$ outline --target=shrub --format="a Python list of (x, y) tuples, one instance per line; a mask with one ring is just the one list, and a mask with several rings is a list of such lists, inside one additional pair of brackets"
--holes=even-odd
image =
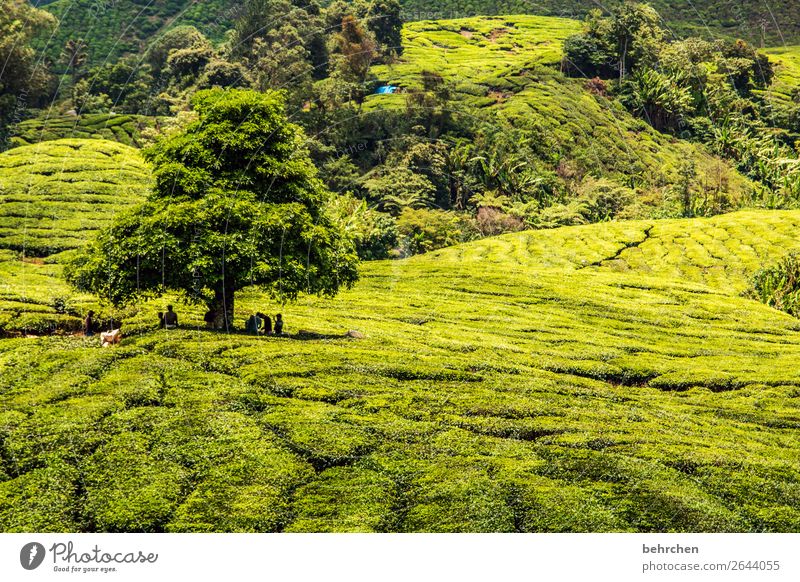
[(335, 219), (353, 238), (359, 258), (363, 260), (377, 260), (389, 258), (391, 251), (397, 247), (398, 235), (395, 218), (367, 206), (366, 201), (358, 199), (348, 193), (332, 199), (329, 208)]
[(636, 193), (632, 189), (622, 186), (615, 182), (604, 178), (598, 179), (586, 177), (577, 188), (577, 197), (566, 203), (556, 204), (544, 209), (532, 222), (538, 226), (546, 228), (585, 224), (613, 219), (636, 200)]
[(28, 472), (14, 479), (0, 483), (0, 531), (7, 533), (16, 532), (68, 532), (75, 531), (77, 526), (73, 519), (76, 512), (76, 492), (77, 470), (64, 463), (58, 462), (50, 466)]
[(482, 207), (478, 209), (476, 219), (477, 227), (481, 234), (485, 236), (491, 236), (518, 231), (524, 229), (524, 222), (519, 218), (503, 212), (499, 209), (490, 207)]
[(750, 297), (756, 299), (769, 306), (779, 310), (784, 311), (795, 317), (800, 317), (800, 253), (793, 252), (775, 265), (762, 269), (755, 274), (751, 282), (751, 286), (746, 294)]
[(178, 504), (183, 492), (185, 473), (177, 464), (156, 459), (148, 452), (146, 439), (136, 434), (122, 434), (113, 438), (90, 458), (87, 468), (86, 483), (86, 508), (88, 516), (98, 531), (117, 532), (148, 532), (161, 531)]
[(475, 238), (475, 229), (467, 217), (451, 212), (432, 209), (423, 209), (405, 208), (397, 221), (397, 227), (400, 239), (399, 254), (404, 257), (427, 252), (448, 246), (454, 245)]

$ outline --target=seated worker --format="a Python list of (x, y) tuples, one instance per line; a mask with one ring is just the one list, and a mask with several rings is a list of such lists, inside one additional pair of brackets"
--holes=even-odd
[(178, 327), (178, 318), (177, 314), (173, 310), (173, 305), (167, 305), (167, 311), (164, 315), (164, 324), (166, 329), (173, 329)]
[(268, 315), (261, 313), (256, 313), (263, 323), (262, 332), (265, 335), (272, 335), (272, 323), (271, 319)]
[(245, 326), (245, 331), (250, 334), (258, 335), (261, 322), (261, 320), (258, 316), (258, 314), (253, 314), (247, 319)]
[(90, 337), (94, 335), (94, 331), (95, 325), (93, 317), (95, 311), (91, 310), (88, 312), (84, 322), (84, 336)]
[(277, 314), (276, 317), (274, 327), (274, 335), (281, 336), (282, 334), (284, 323), (281, 314)]

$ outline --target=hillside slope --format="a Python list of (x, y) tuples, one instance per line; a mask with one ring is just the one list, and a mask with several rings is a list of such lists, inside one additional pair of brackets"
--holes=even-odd
[[(139, 52), (161, 33), (172, 27), (185, 24), (194, 25), (210, 38), (221, 39), (231, 23), (237, 3), (227, 0), (175, 0), (168, 2), (147, 2), (140, 0), (121, 2), (89, 0), (56, 0), (40, 6), (59, 17), (61, 24), (51, 39), (41, 40), (51, 57), (55, 57), (68, 39), (84, 38), (89, 42), (90, 61), (96, 64), (128, 52)], [(742, 38), (758, 43), (765, 38), (767, 45), (776, 46), (800, 39), (800, 5), (790, 0), (778, 0), (767, 5), (756, 0), (744, 0), (734, 3), (711, 0), (699, 3), (688, 0), (653, 0), (649, 3), (660, 12), (665, 24), (676, 36), (697, 35), (707, 37), (724, 36)], [(419, 21), (449, 18), (461, 18), (484, 15), (523, 14), (555, 16), (582, 20), (588, 11), (599, 8), (598, 4), (590, 0), (478, 0), (467, 4), (453, 0), (402, 0), (402, 13), (405, 21)], [(602, 5), (604, 9), (612, 11), (621, 0), (613, 0)]]
[[(769, 43), (777, 45), (800, 36), (800, 6), (791, 0), (777, 0), (768, 4), (754, 0), (743, 0), (733, 3), (716, 0), (705, 0), (699, 3), (688, 0), (649, 0), (650, 4), (660, 13), (665, 25), (677, 36), (694, 35), (708, 37), (730, 36), (759, 42), (763, 36)], [(476, 15), (533, 14), (582, 19), (588, 11), (601, 8), (611, 12), (624, 0), (613, 0), (599, 4), (590, 0), (506, 0), (494, 1), (482, 0), (465, 5), (454, 0), (439, 0), (433, 5), (423, 0), (404, 0), (403, 4), (409, 20), (463, 17)]]
[(156, 2), (141, 0), (128, 0), (121, 2), (110, 0), (56, 0), (41, 7), (55, 15), (59, 20), (59, 25), (52, 35), (39, 40), (39, 48), (55, 59), (68, 40), (81, 38), (87, 41), (88, 63), (95, 64), (114, 61), (121, 55), (131, 53), (141, 53), (162, 33), (171, 28), (181, 25), (194, 25), (209, 38), (220, 39), (231, 25), (230, 18), (237, 4), (226, 0), (175, 0), (168, 2)]
[(770, 264), (792, 250), (800, 250), (800, 211), (741, 211), (711, 218), (621, 222), (556, 229), (552, 231), (528, 231), (485, 240), (431, 253), (427, 258), (436, 261), (443, 259), (480, 262), (486, 269), (503, 268), (511, 262), (525, 269), (560, 269), (568, 271), (585, 269), (590, 272), (615, 272), (654, 276), (662, 279), (701, 283), (729, 293), (738, 293), (746, 288), (750, 276), (765, 264)]
[[(483, 108), (489, 120), (497, 119), (497, 127), (531, 127), (534, 142), (537, 138), (536, 129), (554, 143), (547, 143), (549, 155), (569, 165), (573, 163), (597, 175), (614, 178), (623, 184), (650, 189), (650, 202), (658, 205), (680, 179), (679, 168), (688, 158), (695, 161), (698, 181), (713, 191), (726, 190), (730, 199), (739, 200), (750, 191), (752, 184), (726, 162), (712, 155), (701, 145), (657, 132), (643, 120), (635, 118), (616, 101), (590, 91), (585, 79), (567, 78), (558, 71), (563, 39), (579, 29), (579, 23), (567, 19), (531, 16), (505, 16), (490, 18), (475, 18), (407, 24), (403, 30), (404, 53), (397, 64), (374, 66), (372, 71), (380, 80), (408, 90), (421, 87), (423, 71), (434, 71), (452, 86), (454, 98), (473, 108)], [(370, 95), (365, 104), (365, 112), (406, 107), (406, 94)]]
[[(0, 531), (800, 531), (800, 409), (800, 321), (739, 296), (741, 283), (758, 261), (771, 262), (783, 255), (785, 242), (796, 237), (799, 212), (738, 213), (710, 220), (604, 224), (502, 236), (402, 261), (365, 263), (360, 284), (333, 300), (306, 298), (283, 310), (292, 338), (261, 338), (203, 332), (200, 308), (180, 307), (187, 330), (153, 331), (157, 301), (124, 323), (130, 335), (120, 349), (105, 350), (80, 337), (0, 340)], [(255, 308), (272, 313), (279, 308), (254, 289), (237, 298), (240, 322)], [(363, 339), (343, 337), (348, 328), (361, 331)]]
[(112, 114), (53, 115), (49, 113), (20, 122), (15, 127), (11, 142), (12, 147), (35, 144), (44, 141), (75, 138), (86, 139), (103, 139), (117, 142), (134, 147), (141, 147), (141, 130), (158, 126), (158, 118), (136, 115)]
[(16, 148), (0, 154), (0, 333), (21, 331), (44, 333), (53, 329), (77, 329), (87, 308), (96, 304), (96, 300), (72, 289), (62, 280), (60, 260), (63, 254), (81, 246), (99, 229), (109, 225), (116, 213), (143, 199), (150, 186), (150, 172), (136, 149), (117, 143), (98, 139), (61, 139)]
[(92, 234), (110, 223), (115, 213), (142, 199), (149, 186), (149, 172), (136, 149), (117, 143), (98, 139), (63, 139), (16, 148), (0, 154), (0, 249), (24, 252), (27, 256), (42, 257), (81, 246)]

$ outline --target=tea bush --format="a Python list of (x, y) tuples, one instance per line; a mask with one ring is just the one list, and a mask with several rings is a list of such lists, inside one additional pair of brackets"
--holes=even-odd
[(26, 256), (43, 257), (81, 246), (96, 231), (110, 223), (115, 213), (132, 204), (141, 201), (148, 190), (150, 182), (149, 172), (135, 149), (119, 144), (103, 140), (83, 139), (64, 139), (15, 148), (0, 155), (0, 248), (22, 252)]
[[(441, 249), (409, 259), (364, 263), (359, 285), (331, 300), (307, 296), (283, 307), (251, 287), (237, 294), (237, 327), (254, 311), (283, 312), (290, 337), (261, 337), (205, 331), (202, 310), (172, 299), (181, 315), (182, 330), (157, 330), (155, 314), (166, 297), (135, 305), (122, 324), (128, 334), (118, 349), (100, 349), (96, 340), (70, 336), (0, 339), (0, 529), (4, 531), (527, 531), (798, 531), (800, 507), (796, 398), (800, 395), (800, 322), (743, 294), (755, 272), (797, 246), (798, 211), (748, 211), (706, 219), (618, 222), (515, 233)], [(31, 289), (32, 307), (53, 308), (45, 282)], [(54, 296), (63, 297), (57, 269), (48, 275)], [(20, 293), (12, 279), (2, 293)]]
[(142, 131), (153, 127), (157, 124), (155, 118), (137, 115), (103, 114), (84, 114), (82, 115), (49, 115), (23, 121), (15, 126), (11, 143), (14, 147), (37, 144), (41, 142), (72, 138), (89, 139), (87, 138), (115, 141), (128, 146), (139, 147), (143, 146)]

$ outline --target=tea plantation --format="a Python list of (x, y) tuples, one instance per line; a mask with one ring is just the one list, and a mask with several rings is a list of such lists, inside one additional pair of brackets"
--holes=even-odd
[[(405, 260), (365, 263), (357, 286), (333, 300), (306, 298), (281, 308), (252, 288), (237, 296), (239, 324), (251, 311), (283, 312), (291, 337), (265, 338), (203, 331), (201, 309), (178, 305), (184, 329), (155, 330), (155, 313), (162, 300), (143, 305), (124, 322), (128, 335), (118, 349), (101, 349), (96, 340), (79, 337), (21, 337), (0, 340), (0, 531), (331, 531), (554, 532), (577, 531), (800, 531), (800, 321), (741, 296), (751, 272), (799, 246), (800, 211), (748, 211), (708, 219), (613, 223), (504, 235)], [(41, 273), (33, 286), (43, 299), (60, 285), (56, 273)], [(18, 290), (5, 274), (0, 288)]]
[(46, 141), (68, 138), (99, 138), (118, 142), (129, 146), (138, 147), (142, 145), (141, 132), (145, 129), (157, 126), (156, 118), (139, 115), (116, 114), (59, 115), (42, 114), (38, 117), (17, 123), (11, 142), (13, 146), (36, 144)]
[[(587, 79), (568, 78), (559, 71), (563, 39), (581, 30), (581, 22), (561, 18), (516, 15), (407, 23), (403, 29), (404, 54), (397, 64), (373, 66), (372, 71), (380, 82), (401, 87), (401, 93), (369, 95), (364, 105), (364, 114), (406, 107), (406, 93), (422, 87), (424, 70), (440, 74), (467, 116), (474, 116), (476, 111), (490, 112), (499, 127), (520, 127), (539, 128), (538, 133), (550, 140), (549, 150), (567, 159), (575, 159), (595, 173), (613, 178), (624, 184), (647, 186), (657, 192), (679, 181), (679, 168), (687, 158), (695, 161), (698, 180), (725, 190), (733, 201), (740, 202), (752, 188), (750, 181), (732, 168), (730, 164), (712, 155), (702, 145), (657, 132), (644, 121), (633, 116), (615, 100), (588, 90)], [(452, 115), (463, 114), (456, 109)]]
[(149, 172), (135, 149), (119, 144), (97, 139), (69, 139), (41, 143), (12, 149), (0, 155), (0, 248), (24, 252), (26, 256), (42, 257), (81, 246), (91, 234), (109, 224), (115, 212), (141, 200), (149, 187)]
[(100, 139), (64, 139), (15, 148), (0, 155), (0, 333), (11, 331), (41, 333), (56, 327), (75, 330), (80, 324), (80, 317), (96, 300), (75, 292), (60, 278), (61, 268), (59, 262), (63, 255), (80, 246), (99, 229), (109, 224), (117, 212), (142, 199), (150, 186), (150, 173), (136, 149)]

